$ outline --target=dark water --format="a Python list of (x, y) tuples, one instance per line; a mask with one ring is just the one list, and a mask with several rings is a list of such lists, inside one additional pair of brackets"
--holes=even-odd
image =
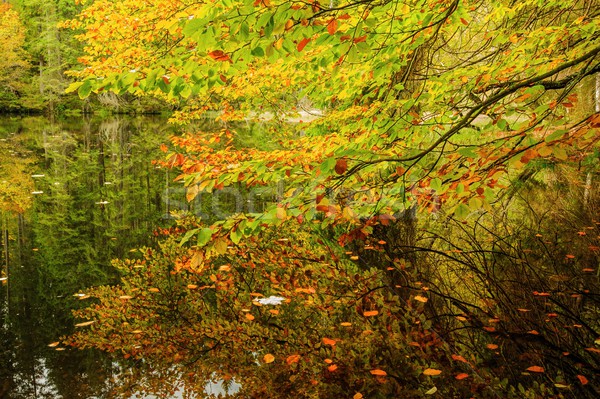
[[(92, 286), (115, 283), (119, 279), (111, 264), (111, 259), (126, 256), (130, 249), (153, 243), (152, 232), (157, 226), (170, 226), (168, 213), (176, 207), (185, 208), (183, 187), (172, 182), (168, 172), (152, 165), (151, 160), (164, 156), (159, 149), (160, 144), (168, 142), (168, 136), (174, 132), (165, 119), (157, 117), (119, 118), (79, 118), (52, 122), (43, 118), (5, 118), (0, 118), (0, 183), (0, 225), (2, 234), (0, 304), (0, 398), (105, 398), (118, 382), (122, 367), (118, 362), (101, 353), (75, 350), (58, 351), (50, 345), (60, 337), (72, 332), (74, 323), (70, 310), (86, 305), (76, 294)], [(30, 208), (21, 214), (10, 207), (11, 202)]]

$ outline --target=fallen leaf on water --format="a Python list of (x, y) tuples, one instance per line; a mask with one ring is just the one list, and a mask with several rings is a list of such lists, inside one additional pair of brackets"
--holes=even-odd
[(56, 347), (61, 343), (59, 342), (54, 342), (50, 344), (48, 344), (48, 347)]
[(429, 376), (434, 376), (439, 375), (443, 372), (442, 371), (437, 369), (428, 368), (423, 371), (423, 374)]
[(414, 297), (414, 299), (420, 302), (425, 303), (428, 301), (428, 298), (422, 296), (418, 296), (418, 295)]
[(386, 376), (387, 374), (388, 373), (383, 370), (379, 369), (373, 369), (375, 370), (370, 370), (370, 372), (372, 375), (381, 376)]
[(532, 366), (525, 369), (528, 371), (538, 373), (544, 373), (544, 368), (540, 366)]
[(292, 355), (291, 355), (286, 358), (286, 362), (288, 365), (299, 362), (300, 358), (300, 355), (296, 354)]
[(585, 376), (581, 375), (577, 375), (577, 377), (582, 385), (584, 385), (588, 384), (589, 381), (588, 380)]
[(263, 359), (265, 363), (270, 363), (274, 362), (275, 358), (272, 354), (266, 354), (263, 358)]
[(460, 380), (462, 380), (468, 377), (469, 377), (469, 375), (465, 373), (460, 373), (455, 376), (455, 379)]
[(370, 311), (365, 311), (363, 314), (363, 316), (368, 317), (376, 316), (379, 312), (377, 310), (374, 310)]
[(75, 327), (83, 327), (88, 326), (94, 323), (95, 321), (93, 320), (91, 321), (84, 322), (76, 324), (75, 323)]

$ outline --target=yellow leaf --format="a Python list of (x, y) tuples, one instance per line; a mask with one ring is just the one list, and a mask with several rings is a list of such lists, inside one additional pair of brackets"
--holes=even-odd
[(418, 295), (414, 297), (414, 299), (420, 302), (425, 303), (428, 301), (428, 298), (421, 296)]
[(263, 358), (264, 362), (268, 364), (274, 362), (275, 358), (272, 354), (266, 354)]
[(94, 323), (96, 321), (87, 321), (89, 322), (84, 322), (76, 324), (75, 323), (75, 327), (83, 327), (88, 326)]

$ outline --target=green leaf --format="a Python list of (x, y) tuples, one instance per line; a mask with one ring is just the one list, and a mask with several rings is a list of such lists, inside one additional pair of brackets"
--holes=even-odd
[(90, 81), (86, 80), (79, 87), (77, 91), (80, 98), (83, 99), (87, 97), (90, 93), (92, 89), (92, 85)]
[(210, 240), (212, 236), (213, 232), (212, 229), (208, 228), (204, 228), (199, 230), (197, 242), (198, 247), (202, 247), (206, 245)]
[(192, 236), (197, 233), (199, 229), (193, 229), (188, 231), (187, 231), (183, 238), (182, 239), (179, 243), (179, 245), (180, 247), (187, 243)]

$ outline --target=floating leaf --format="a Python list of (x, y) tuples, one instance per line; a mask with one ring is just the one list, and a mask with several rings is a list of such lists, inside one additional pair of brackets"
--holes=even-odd
[(270, 363), (274, 362), (275, 358), (272, 354), (266, 354), (263, 358), (264, 363)]
[(588, 380), (585, 376), (581, 375), (577, 375), (577, 377), (582, 385), (584, 385), (588, 384), (589, 381)]
[(428, 301), (428, 298), (421, 296), (418, 295), (414, 297), (414, 299), (420, 302), (425, 303)]
[(58, 342), (54, 342), (50, 344), (48, 344), (48, 347), (56, 347), (61, 343), (57, 341)]
[(379, 369), (372, 369), (374, 370), (370, 370), (370, 372), (372, 375), (381, 376), (386, 376), (387, 374), (387, 372), (383, 370)]
[(293, 354), (295, 355), (291, 355), (286, 358), (286, 362), (289, 366), (290, 365), (294, 363), (298, 363), (300, 359), (300, 355), (298, 354)]
[(94, 323), (95, 321), (93, 320), (91, 321), (84, 322), (76, 324), (75, 323), (75, 327), (83, 327), (88, 326)]
[(326, 345), (334, 346), (336, 345), (336, 341), (332, 339), (328, 338), (323, 338), (323, 343)]
[(469, 375), (465, 373), (460, 373), (455, 376), (455, 379), (460, 380), (462, 380), (469, 377)]
[(532, 366), (525, 369), (528, 371), (538, 373), (544, 373), (545, 371), (543, 367), (539, 366)]
[(362, 394), (357, 392), (354, 396), (353, 394), (353, 399), (362, 399), (363, 397), (363, 395)]
[(334, 364), (329, 365), (327, 369), (329, 370), (327, 371), (334, 372), (336, 369), (337, 371), (338, 366)]
[(254, 320), (255, 318), (252, 314), (248, 313), (246, 315), (245, 313), (245, 318), (250, 321)]
[(434, 376), (439, 375), (443, 372), (441, 370), (430, 368), (428, 368), (423, 371), (423, 374), (429, 376)]
[(371, 310), (373, 311), (365, 311), (363, 314), (363, 316), (368, 317), (370, 317), (378, 315), (380, 313), (376, 310)]
[(487, 344), (486, 347), (489, 349), (494, 350), (498, 348), (498, 345), (496, 344), (489, 343), (491, 344)]
[(438, 389), (435, 386), (433, 387), (424, 393), (427, 395), (432, 395), (436, 393)]

